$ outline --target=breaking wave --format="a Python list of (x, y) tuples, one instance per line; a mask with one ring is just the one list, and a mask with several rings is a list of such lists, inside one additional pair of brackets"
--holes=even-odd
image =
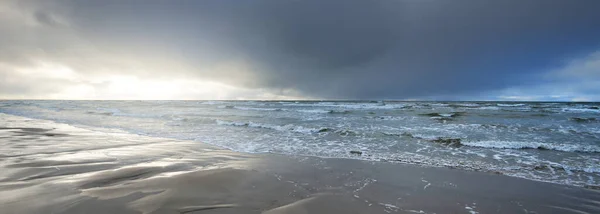
[(519, 107), (524, 106), (526, 105), (521, 103), (515, 104), (508, 104), (498, 103), (497, 106), (502, 107)]
[(328, 128), (311, 128), (290, 124), (284, 125), (280, 125), (268, 124), (252, 122), (248, 122), (230, 121), (216, 120), (217, 125), (236, 126), (241, 126), (245, 127), (258, 128), (269, 129), (279, 131), (287, 131), (308, 134), (317, 133), (321, 132), (325, 132), (329, 130)]
[(568, 112), (585, 113), (600, 113), (600, 110), (595, 108), (564, 108), (563, 107), (562, 112)]
[(577, 152), (596, 153), (600, 153), (600, 147), (592, 145), (583, 145), (561, 144), (555, 144), (536, 142), (507, 141), (463, 141), (459, 144), (466, 146), (485, 148), (506, 149), (530, 149), (551, 150), (567, 152)]

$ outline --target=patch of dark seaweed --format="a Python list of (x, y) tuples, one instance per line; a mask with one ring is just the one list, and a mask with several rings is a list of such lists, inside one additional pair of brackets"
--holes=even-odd
[(347, 130), (336, 130), (335, 133), (339, 134), (341, 136), (354, 136), (358, 135), (358, 133), (353, 131)]
[(343, 111), (337, 110), (331, 110), (327, 113), (332, 114), (348, 114), (352, 112), (348, 110), (341, 110)]
[(443, 116), (439, 113), (437, 113), (433, 112), (435, 113), (430, 113), (418, 114), (422, 116), (433, 117), (441, 117)]
[(437, 120), (437, 121), (445, 123), (448, 121), (452, 121), (454, 119), (447, 117), (431, 117), (431, 119)]
[(399, 137), (404, 137), (416, 139), (423, 139), (423, 138), (415, 136), (412, 134), (408, 132), (398, 133), (390, 133), (382, 132), (382, 134), (386, 136)]
[(353, 150), (348, 153), (355, 155), (359, 155), (359, 156), (363, 154), (361, 151)]
[(464, 145), (462, 144), (461, 143), (461, 139), (459, 138), (445, 138), (439, 137), (437, 138), (429, 141), (431, 142), (438, 143), (443, 145), (455, 147), (460, 147)]
[(401, 134), (393, 133), (380, 132), (384, 135), (386, 136), (390, 136), (397, 137), (401, 136)]
[(569, 118), (569, 120), (579, 123), (584, 123), (597, 122), (599, 121), (595, 118), (586, 118), (576, 117), (572, 117), (574, 118)]
[(321, 133), (330, 132), (334, 130), (330, 128), (321, 128), (318, 132), (319, 133)]
[(546, 165), (537, 165), (533, 167), (533, 170), (542, 171), (548, 171), (552, 170), (559, 171), (566, 171), (564, 167), (560, 166)]
[(331, 128), (322, 128), (316, 133), (335, 133), (340, 135), (341, 136), (354, 136), (358, 135), (358, 133), (350, 130), (338, 130)]
[(450, 117), (454, 118), (466, 115), (466, 112), (451, 112), (451, 116)]
[(465, 112), (457, 112), (443, 113), (431, 112), (433, 113), (428, 113), (420, 114), (418, 115), (424, 116), (431, 117), (435, 119), (440, 118), (447, 118), (445, 119), (452, 118), (456, 118), (462, 116), (463, 116), (467, 113)]

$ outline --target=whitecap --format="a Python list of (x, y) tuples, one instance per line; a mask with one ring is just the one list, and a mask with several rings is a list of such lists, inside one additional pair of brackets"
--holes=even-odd
[(331, 112), (329, 110), (319, 109), (300, 109), (296, 110), (297, 112), (308, 113), (327, 113)]
[(524, 106), (526, 105), (521, 103), (515, 104), (508, 104), (498, 103), (497, 106), (502, 107), (517, 107)]
[(252, 122), (248, 122), (230, 121), (216, 120), (217, 125), (236, 126), (244, 126), (248, 127), (257, 128), (269, 129), (279, 131), (285, 131), (309, 134), (321, 132), (324, 130), (329, 130), (325, 128), (312, 128), (301, 126), (290, 124), (284, 125), (280, 125), (268, 124)]
[(460, 143), (466, 146), (486, 148), (505, 149), (531, 149), (552, 150), (568, 152), (588, 152), (593, 153), (600, 152), (600, 147), (591, 145), (585, 145), (563, 144), (545, 143), (537, 142), (515, 141), (465, 141)]
[(565, 112), (570, 112), (587, 113), (600, 113), (600, 110), (596, 109), (582, 108), (563, 108), (562, 111)]

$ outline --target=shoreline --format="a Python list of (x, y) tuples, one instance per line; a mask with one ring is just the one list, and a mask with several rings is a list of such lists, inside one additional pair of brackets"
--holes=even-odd
[[(26, 117), (18, 114), (0, 113), (0, 115), (6, 115), (12, 117), (19, 117), (50, 122), (74, 127), (79, 129), (92, 130), (96, 132), (109, 132), (113, 134), (125, 134), (147, 138), (168, 140), (171, 141), (188, 141), (230, 151), (244, 154), (261, 155), (265, 154), (270, 155), (292, 156), (331, 159), (342, 159), (368, 161), (392, 163), (395, 164), (405, 164), (423, 167), (444, 168), (459, 170), (488, 173), (493, 174), (499, 174), (511, 177), (540, 182), (577, 187), (599, 190), (600, 186), (588, 184), (580, 184), (568, 182), (560, 182), (553, 180), (536, 179), (531, 177), (504, 172), (496, 169), (486, 169), (486, 167), (466, 165), (449, 165), (430, 163), (418, 160), (406, 159), (408, 160), (398, 159), (391, 159), (370, 154), (364, 155), (364, 152), (360, 151), (362, 154), (357, 156), (351, 152), (355, 150), (348, 150), (349, 152), (339, 156), (326, 156), (299, 154), (289, 154), (269, 152), (258, 152), (238, 151), (232, 148), (220, 145), (216, 145), (195, 140), (190, 140), (156, 136), (146, 133), (136, 133), (129, 130), (123, 130), (119, 128), (111, 127), (97, 127), (80, 124), (72, 124), (35, 117)], [(551, 165), (540, 165), (531, 169), (536, 170), (547, 168), (552, 168), (552, 170), (566, 170), (563, 168), (557, 168)]]
[(0, 163), (0, 213), (238, 213), (535, 213), (594, 213), (600, 211), (600, 191), (488, 173), (402, 163), (381, 162), (339, 158), (326, 158), (272, 154), (248, 154), (236, 152), (197, 142), (157, 138), (121, 133), (110, 134), (87, 130), (49, 121), (12, 116), (3, 117), (0, 126), (0, 148), (2, 152)]

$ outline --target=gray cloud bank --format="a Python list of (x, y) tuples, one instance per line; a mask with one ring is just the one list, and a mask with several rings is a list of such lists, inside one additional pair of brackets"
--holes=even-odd
[[(515, 86), (540, 83), (539, 77), (546, 71), (560, 65), (562, 59), (595, 51), (600, 46), (600, 0), (535, 0), (531, 1), (425, 0), (420, 1), (404, 0), (285, 1), (273, 0), (235, 1), (231, 0), (175, 1), (116, 1), (50, 1), (44, 1), (8, 1), (0, 4), (6, 14), (1, 16), (0, 59), (0, 75), (9, 76), (12, 69), (30, 66), (40, 60), (54, 62), (67, 66), (82, 75), (127, 74), (153, 79), (197, 78), (220, 82), (242, 88), (266, 90), (276, 94), (290, 93), (305, 97), (356, 99), (409, 98), (463, 94), (475, 94)], [(16, 93), (34, 91), (35, 82), (24, 86), (0, 87), (5, 92)]]

